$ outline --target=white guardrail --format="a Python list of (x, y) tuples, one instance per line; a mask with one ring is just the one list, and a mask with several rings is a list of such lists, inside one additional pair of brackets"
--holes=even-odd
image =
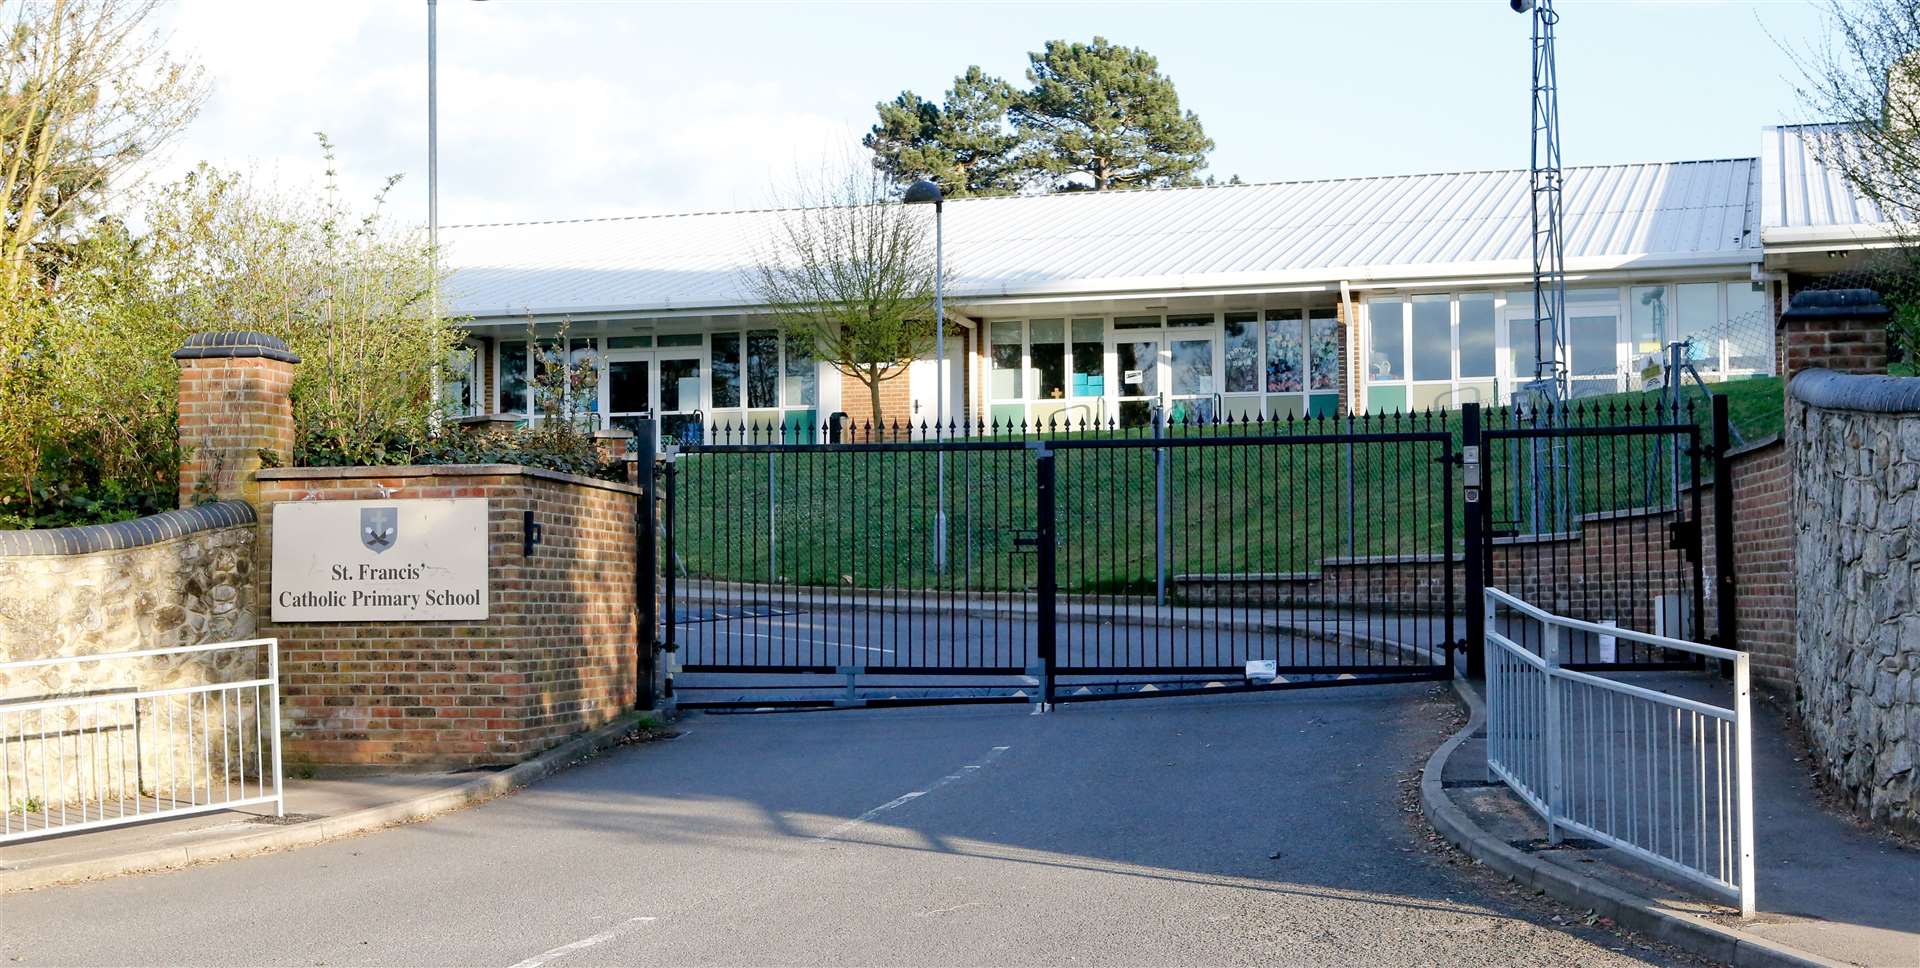
[[(174, 816), (266, 804), (284, 816), (277, 676), (277, 639), (252, 640), (170, 648), (0, 662), (0, 843)], [(141, 683), (163, 676), (163, 681), (194, 680), (194, 684), (142, 689)]]
[[(1556, 616), (1489, 586), (1485, 592), (1488, 769), (1545, 819), (1552, 844), (1568, 833), (1584, 835), (1678, 876), (1737, 905), (1743, 918), (1754, 912), (1754, 842), (1749, 665), (1746, 653)], [(1609, 636), (1732, 663), (1733, 707), (1724, 708), (1561, 667), (1566, 632)], [(1512, 621), (1538, 622), (1539, 655), (1499, 631), (1503, 609)]]

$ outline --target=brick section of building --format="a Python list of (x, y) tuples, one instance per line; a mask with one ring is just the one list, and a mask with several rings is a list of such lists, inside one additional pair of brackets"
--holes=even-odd
[[(338, 770), (393, 768), (438, 769), (517, 762), (580, 731), (606, 723), (636, 701), (636, 487), (516, 466), (482, 465), (384, 468), (291, 468), (260, 471), (260, 633), (280, 638), (286, 758), (289, 763)], [(489, 502), (489, 618), (483, 622), (271, 623), (272, 520), (278, 501), (378, 499), (376, 484), (398, 491), (398, 498), (486, 498)], [(523, 554), (523, 513), (531, 510), (543, 533), (531, 556)]]
[(178, 484), (178, 505), (183, 508), (215, 500), (239, 499), (258, 504), (258, 489), (252, 473), (264, 465), (263, 454), (271, 454), (279, 464), (290, 463), (294, 441), (294, 426), (289, 393), (298, 359), (279, 338), (252, 332), (194, 334), (174, 355), (181, 368), (178, 390), (178, 438), (183, 455)]

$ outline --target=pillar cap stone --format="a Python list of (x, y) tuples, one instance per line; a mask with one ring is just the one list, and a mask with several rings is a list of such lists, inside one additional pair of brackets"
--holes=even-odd
[(222, 358), (262, 358), (289, 363), (300, 363), (300, 358), (279, 338), (268, 334), (251, 331), (200, 332), (189, 336), (181, 348), (171, 355), (176, 360)]
[(1789, 308), (1780, 315), (1781, 322), (1845, 319), (1876, 320), (1889, 318), (1893, 311), (1882, 302), (1880, 295), (1872, 289), (1856, 288), (1850, 289), (1800, 291), (1793, 295)]

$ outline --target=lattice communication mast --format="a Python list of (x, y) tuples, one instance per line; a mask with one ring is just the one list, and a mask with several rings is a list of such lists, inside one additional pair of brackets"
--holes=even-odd
[(1530, 189), (1532, 213), (1532, 268), (1536, 365), (1533, 380), (1521, 388), (1529, 395), (1546, 395), (1552, 401), (1564, 401), (1568, 395), (1567, 340), (1565, 304), (1562, 172), (1554, 30), (1558, 19), (1551, 0), (1509, 0), (1510, 7), (1517, 13), (1532, 13)]

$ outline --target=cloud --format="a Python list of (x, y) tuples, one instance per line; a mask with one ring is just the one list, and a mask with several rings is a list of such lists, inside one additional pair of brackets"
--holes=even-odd
[[(687, 57), (637, 57), (635, 8), (595, 7), (596, 17), (556, 17), (552, 6), (445, 3), (439, 9), (439, 160), (442, 224), (604, 216), (765, 205), (781, 192), (795, 173), (834, 163), (859, 139), (847, 120), (811, 110), (791, 84), (689, 76)], [(153, 168), (162, 178), (204, 159), (229, 168), (252, 168), (286, 184), (316, 181), (323, 169), (313, 132), (326, 131), (339, 147), (341, 180), (349, 193), (364, 198), (392, 173), (405, 175), (390, 202), (400, 220), (423, 222), (426, 214), (426, 36), (424, 12), (418, 4), (193, 3), (165, 8), (171, 46), (203, 62), (213, 86), (207, 110)]]

